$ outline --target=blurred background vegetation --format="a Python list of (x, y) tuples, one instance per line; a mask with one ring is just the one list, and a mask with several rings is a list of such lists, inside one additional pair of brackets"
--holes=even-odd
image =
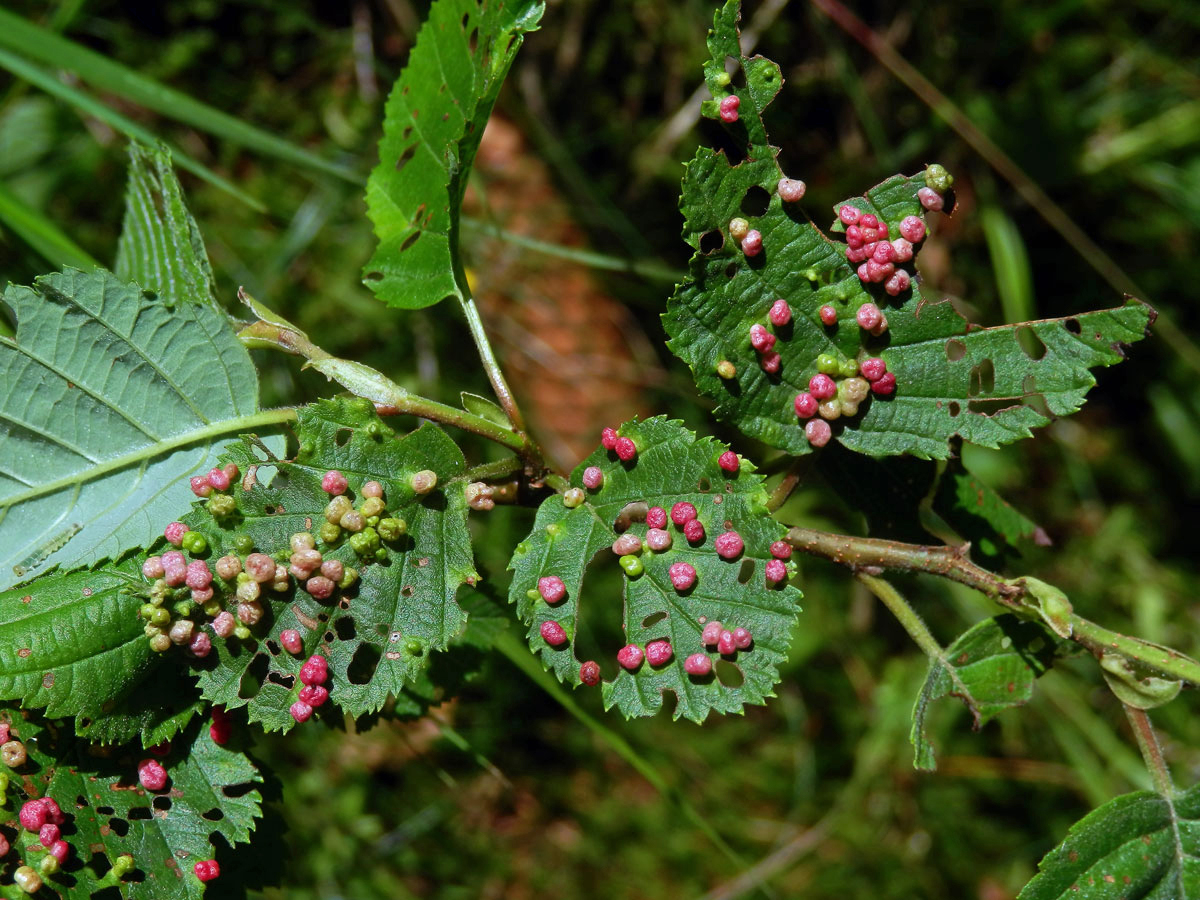
[[(460, 697), (412, 724), (388, 720), (354, 734), (311, 729), (257, 740), (256, 752), (276, 769), (268, 820), (251, 850), (222, 858), (266, 897), (608, 898), (755, 897), (1012, 897), (1073, 820), (1116, 794), (1149, 784), (1122, 714), (1088, 660), (1069, 661), (1040, 681), (1034, 702), (972, 734), (964, 710), (944, 703), (932, 717), (940, 771), (913, 772), (908, 713), (927, 666), (905, 635), (842, 570), (802, 559), (805, 607), (776, 701), (705, 725), (604, 717), (595, 691), (574, 694), (578, 718), (510, 656), (493, 652)], [(787, 82), (767, 117), (786, 172), (809, 183), (806, 209), (822, 223), (832, 204), (898, 172), (941, 161), (957, 176), (957, 214), (937, 222), (921, 261), (929, 289), (957, 299), (975, 322), (993, 324), (1118, 305), (1127, 281), (1164, 314), (1156, 331), (1119, 369), (1103, 371), (1084, 411), (1005, 451), (965, 450), (966, 464), (1044, 528), (1054, 545), (1018, 547), (989, 560), (1009, 574), (1030, 573), (1063, 587), (1084, 616), (1198, 653), (1196, 514), (1200, 479), (1200, 355), (1194, 343), (1200, 201), (1200, 6), (1192, 2), (858, 3), (854, 10), (950, 98), (1109, 258), (1080, 253), (1022, 194), (876, 58), (803, 0), (762, 0), (745, 11), (758, 51), (780, 62)], [(195, 174), (181, 173), (231, 312), (238, 284), (298, 323), (333, 353), (365, 361), (421, 392), (453, 403), (461, 390), (488, 393), (455, 307), (403, 314), (383, 308), (359, 282), (373, 243), (361, 189), (375, 158), (383, 102), (428, 7), (417, 0), (361, 0), (340, 4), (199, 0), (129, 7), (111, 0), (9, 1), (6, 10), (332, 162), (332, 173), (241, 147), (224, 128), (183, 124), (113, 90), (93, 90), (74, 53), (42, 63), (0, 27), (0, 89), (0, 278), (21, 283), (70, 259), (112, 260), (122, 213), (126, 138), (105, 108), (160, 137), (261, 205), (259, 209)], [(527, 410), (553, 458), (568, 468), (594, 444), (600, 426), (635, 413), (668, 412), (769, 464), (772, 456), (711, 419), (685, 369), (666, 352), (658, 316), (687, 257), (676, 207), (681, 166), (700, 142), (721, 146), (722, 132), (694, 115), (710, 1), (558, 0), (518, 57), (474, 176), (464, 240), (484, 312)], [(944, 643), (993, 610), (979, 597), (929, 579), (896, 580)], [(1190, 694), (1156, 713), (1180, 785), (1200, 779), (1200, 721)], [(493, 596), (505, 596), (507, 553), (532, 522), (532, 511), (507, 507), (490, 514), (478, 554)], [(781, 514), (786, 522), (859, 532), (864, 523), (813, 473)], [(260, 355), (266, 404), (312, 400), (330, 387), (286, 358)], [(591, 627), (616, 639), (617, 567), (594, 578)], [(529, 239), (600, 256), (597, 267), (527, 247)]]

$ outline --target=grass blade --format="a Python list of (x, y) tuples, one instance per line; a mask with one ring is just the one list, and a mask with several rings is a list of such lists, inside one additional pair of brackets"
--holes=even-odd
[(28, 206), (0, 181), (0, 223), (19, 237), (56, 269), (68, 265), (89, 271), (100, 264), (75, 243), (50, 220), (40, 212)]

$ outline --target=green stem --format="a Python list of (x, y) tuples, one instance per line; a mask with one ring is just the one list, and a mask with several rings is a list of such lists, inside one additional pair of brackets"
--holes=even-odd
[(478, 351), (483, 365), (498, 401), (507, 416), (515, 431), (523, 434), (527, 428), (515, 398), (505, 378), (492, 348), (475, 302), (469, 295), (465, 295), (461, 302), (462, 309)]
[(169, 439), (158, 441), (91, 467), (83, 472), (64, 476), (53, 481), (40, 484), (0, 501), (0, 509), (21, 504), (38, 497), (50, 495), (62, 489), (98, 479), (123, 468), (130, 467), (188, 445), (208, 442), (228, 434), (253, 432), (261, 427), (282, 424), (296, 419), (296, 408), (286, 407), (217, 422), (177, 435)]
[(1156, 791), (1168, 800), (1174, 796), (1175, 790), (1167, 764), (1163, 755), (1162, 748), (1146, 711), (1126, 704), (1124, 708), (1133, 731), (1140, 751), (1152, 778)]
[(493, 462), (480, 464), (469, 469), (460, 476), (458, 480), (475, 481), (485, 481), (497, 479), (503, 479), (522, 470), (522, 462), (516, 456), (510, 456)]
[[(960, 547), (917, 545), (885, 540), (834, 534), (796, 526), (789, 529), (787, 539), (795, 548), (848, 567), (858, 573), (877, 575), (887, 570), (932, 574), (963, 584), (984, 594), (1023, 618), (1045, 621), (1038, 605), (1025, 601), (1030, 594), (1021, 578), (1008, 579), (982, 568), (969, 559), (967, 546)], [(1147, 665), (1164, 674), (1200, 686), (1200, 663), (1173, 649), (1109, 630), (1072, 612), (1069, 616), (1069, 636), (1098, 657), (1110, 651)]]

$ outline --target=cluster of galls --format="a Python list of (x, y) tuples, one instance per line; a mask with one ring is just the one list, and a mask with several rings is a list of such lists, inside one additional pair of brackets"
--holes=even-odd
[[(382, 562), (388, 559), (388, 551), (380, 542), (391, 543), (399, 540), (407, 531), (407, 523), (401, 518), (386, 516), (386, 506), (382, 484), (376, 481), (366, 481), (360, 489), (361, 503), (357, 509), (345, 494), (349, 484), (344, 475), (335, 469), (325, 473), (322, 479), (322, 489), (332, 496), (324, 511), (325, 523), (320, 527), (319, 536), (324, 543), (330, 546), (336, 545), (345, 534), (349, 534), (348, 544), (361, 559)], [(437, 485), (437, 475), (431, 470), (423, 470), (410, 476), (410, 486), (416, 494), (422, 496), (432, 491)]]
[[(323, 705), (329, 698), (328, 689), (324, 686), (328, 679), (328, 666), (326, 658), (314, 653), (301, 667), (299, 679), (303, 686), (299, 690), (297, 699), (288, 710), (296, 723), (304, 723), (311, 717), (314, 709)], [(281, 633), (281, 641), (292, 651), (299, 649), (300, 639), (298, 632), (293, 632), (294, 637), (286, 639)]]
[(198, 497), (207, 499), (206, 508), (216, 519), (223, 519), (233, 514), (236, 510), (236, 500), (226, 492), (230, 490), (240, 473), (237, 464), (230, 463), (222, 468), (214, 468), (205, 476), (195, 476), (190, 479), (191, 490)]
[(923, 240), (926, 235), (926, 226), (919, 217), (909, 215), (899, 222), (900, 237), (889, 241), (889, 226), (872, 214), (863, 212), (847, 203), (838, 210), (839, 219), (846, 227), (847, 250), (846, 257), (851, 264), (857, 264), (858, 278), (865, 283), (882, 283), (889, 296), (897, 296), (910, 288), (911, 279), (907, 271), (897, 268), (897, 264), (912, 261), (914, 253), (913, 245)]
[[(25, 802), (19, 810), (18, 819), (22, 828), (37, 837), (46, 854), (39, 863), (37, 870), (27, 865), (20, 866), (14, 873), (14, 882), (24, 893), (35, 894), (42, 888), (42, 876), (55, 874), (70, 856), (70, 846), (62, 837), (61, 827), (67, 822), (67, 817), (54, 799), (46, 796)], [(0, 857), (7, 855), (11, 848), (9, 841), (0, 833)], [(0, 790), (0, 798), (4, 792)]]
[(887, 371), (886, 363), (882, 358), (874, 357), (863, 360), (861, 364), (854, 360), (840, 360), (831, 354), (821, 354), (817, 359), (818, 373), (809, 380), (809, 389), (796, 395), (794, 405), (796, 415), (805, 422), (806, 439), (815, 447), (823, 447), (832, 438), (832, 429), (829, 423), (843, 417), (853, 417), (859, 413), (861, 404), (871, 392), (879, 396), (889, 396), (895, 392), (896, 382), (894, 374)]
[[(639, 578), (646, 570), (641, 555), (664, 553), (672, 549), (675, 538), (667, 522), (674, 525), (691, 549), (702, 547), (708, 535), (693, 503), (681, 501), (674, 504), (670, 511), (658, 506), (649, 507), (645, 513), (646, 533), (642, 538), (628, 530), (617, 537), (611, 548), (626, 576), (631, 579)], [(644, 645), (628, 644), (617, 652), (618, 665), (635, 672), (645, 662), (656, 668), (666, 665), (674, 656), (674, 649), (667, 639), (657, 639)], [(706, 624), (702, 639), (703, 645), (716, 647), (719, 654), (727, 656), (751, 647), (754, 638), (746, 628), (723, 629), (719, 622)], [(558, 574), (539, 577), (536, 587), (526, 591), (530, 600), (540, 599), (553, 608), (567, 597), (567, 586)], [(772, 559), (767, 562), (764, 575), (766, 587), (774, 587), (788, 579), (786, 560), (791, 556), (791, 546), (781, 541), (771, 545)], [(716, 536), (711, 547), (720, 558), (731, 561), (738, 559), (744, 552), (744, 541), (737, 531), (729, 529)], [(668, 576), (675, 590), (681, 594), (689, 592), (697, 583), (698, 573), (692, 564), (680, 560), (668, 566)], [(561, 648), (569, 642), (567, 631), (559, 621), (547, 619), (539, 627), (540, 636), (550, 647)], [(698, 677), (708, 675), (712, 669), (712, 659), (703, 652), (690, 655), (683, 665), (687, 674)], [(627, 439), (633, 447), (621, 459), (636, 458), (636, 447), (629, 438), (619, 438), (614, 429), (607, 428), (602, 431), (602, 445), (620, 456), (616, 442)], [(724, 451), (717, 458), (717, 466), (732, 478), (740, 472), (741, 460), (734, 451)], [(592, 659), (581, 664), (579, 676), (582, 684), (597, 685), (601, 678), (599, 665)], [(603, 470), (595, 466), (584, 469), (583, 480), (588, 490), (599, 490), (604, 484)], [(579, 505), (585, 496), (583, 491), (574, 488), (564, 492), (564, 504), (570, 508)], [(578, 491), (579, 497), (567, 496)]]

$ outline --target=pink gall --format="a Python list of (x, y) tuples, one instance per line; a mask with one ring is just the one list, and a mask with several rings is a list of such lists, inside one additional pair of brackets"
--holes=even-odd
[(669, 578), (676, 592), (682, 592), (688, 590), (696, 584), (697, 576), (695, 568), (691, 564), (684, 562), (677, 562), (670, 565), (668, 572)]
[(839, 208), (838, 213), (839, 220), (846, 226), (856, 225), (860, 220), (862, 216), (861, 211), (855, 207), (848, 204), (844, 204)]
[(819, 316), (822, 323), (827, 327), (831, 327), (837, 324), (838, 320), (838, 314), (836, 310), (832, 305), (826, 304), (819, 308)]
[(763, 248), (763, 241), (761, 233), (755, 229), (751, 229), (741, 241), (741, 248), (743, 253), (748, 257), (754, 257), (760, 254)]
[(341, 561), (332, 559), (325, 559), (320, 565), (320, 571), (321, 575), (336, 583), (341, 581), (345, 575), (345, 566)]
[(305, 685), (298, 693), (298, 700), (314, 708), (318, 708), (326, 703), (329, 698), (329, 692), (324, 686), (318, 685)]
[(236, 625), (235, 619), (232, 613), (228, 611), (223, 611), (216, 616), (211, 624), (212, 629), (220, 638), (227, 638), (232, 635)]
[(295, 629), (285, 629), (279, 635), (280, 643), (288, 653), (298, 656), (302, 654), (304, 650), (302, 637), (299, 631)]
[(245, 560), (245, 570), (254, 582), (261, 584), (274, 580), (276, 563), (270, 556), (262, 553), (252, 553)]
[[(856, 320), (859, 326), (863, 329), (869, 331), (878, 326), (882, 320), (883, 316), (877, 305), (868, 301), (862, 305), (858, 310), (856, 314)], [(833, 396), (832, 393), (827, 396)]]
[(776, 327), (782, 327), (787, 325), (791, 321), (792, 315), (791, 309), (785, 300), (781, 299), (776, 299), (768, 312), (768, 320)]
[(809, 389), (808, 393), (817, 400), (825, 400), (831, 398), (836, 395), (837, 388), (835, 382), (828, 375), (820, 374), (813, 375), (809, 382)]
[(916, 193), (921, 204), (926, 210), (935, 211), (941, 211), (944, 206), (944, 197), (931, 187), (923, 187)]
[(894, 261), (900, 263), (911, 261), (914, 255), (912, 243), (902, 237), (894, 240), (891, 243), (894, 253)]
[(868, 213), (864, 213), (860, 216), (859, 223), (862, 228), (877, 228), (879, 225), (879, 219), (874, 214)]
[(139, 781), (146, 790), (155, 792), (163, 790), (169, 778), (166, 769), (155, 759), (147, 758), (140, 761), (137, 768)]
[(862, 230), (858, 225), (852, 224), (846, 230), (847, 246), (851, 249), (858, 249), (863, 247), (866, 242), (863, 235)]
[(655, 506), (648, 509), (646, 516), (646, 524), (648, 528), (661, 529), (666, 527), (667, 520), (668, 516), (664, 508)]
[(188, 653), (193, 657), (199, 659), (204, 659), (211, 653), (212, 647), (211, 639), (206, 632), (200, 631), (193, 634), (188, 645)]
[(229, 554), (219, 558), (215, 564), (216, 574), (221, 578), (228, 581), (233, 579), (242, 572), (242, 565), (240, 559), (235, 555)]
[(899, 227), (900, 236), (911, 243), (918, 243), (923, 240), (926, 234), (926, 227), (923, 221), (917, 216), (910, 215), (901, 220)]
[(626, 532), (617, 538), (612, 545), (612, 549), (615, 555), (620, 556), (627, 556), (639, 553), (642, 548), (642, 541), (638, 536), (630, 532)]
[(289, 712), (293, 719), (299, 724), (306, 722), (311, 718), (313, 711), (312, 706), (297, 699), (289, 708)]
[(610, 427), (605, 427), (601, 433), (601, 445), (605, 450), (614, 450), (618, 436), (616, 430)]
[(794, 403), (794, 407), (796, 414), (799, 418), (806, 419), (813, 417), (817, 413), (819, 401), (809, 392), (802, 392), (795, 397)]
[(701, 639), (704, 646), (716, 646), (719, 640), (721, 633), (725, 630), (723, 625), (720, 621), (715, 620), (707, 622), (702, 631)]
[(199, 880), (203, 882), (209, 882), (219, 877), (220, 869), (218, 862), (215, 860), (198, 861), (193, 868), (194, 873)]
[(595, 661), (589, 660), (581, 664), (579, 675), (581, 681), (584, 685), (593, 686), (599, 684), (601, 677), (601, 673), (599, 665)]
[(742, 650), (749, 648), (753, 642), (753, 638), (751, 632), (742, 626), (734, 629), (732, 634), (735, 647)]
[(617, 657), (618, 663), (624, 668), (630, 671), (636, 670), (641, 664), (644, 658), (644, 653), (641, 647), (635, 644), (628, 644), (618, 652)]
[(879, 263), (872, 259), (866, 263), (868, 279), (867, 280), (873, 283), (881, 283), (891, 276), (894, 272), (895, 268), (893, 263)]
[(791, 558), (793, 551), (792, 546), (786, 541), (775, 541), (770, 546), (770, 553), (775, 559), (786, 560)]
[(653, 667), (657, 667), (667, 664), (673, 657), (673, 650), (671, 644), (666, 640), (656, 640), (648, 643), (645, 649), (645, 654), (647, 662)]
[(568, 639), (566, 632), (563, 628), (557, 621), (548, 620), (541, 623), (539, 631), (541, 636), (546, 643), (554, 647), (559, 647), (566, 643)]
[(187, 526), (180, 522), (171, 522), (164, 530), (164, 536), (168, 542), (177, 547), (181, 546), (182, 542), (183, 536), (187, 531)]
[(165, 567), (164, 575), (164, 579), (167, 585), (171, 587), (177, 587), (181, 586), (185, 583), (187, 576), (187, 570), (185, 565), (170, 565)]
[(46, 811), (40, 799), (25, 802), (20, 809), (18, 818), (22, 827), (32, 833), (38, 833), (46, 823), (47, 817)]
[(708, 655), (701, 653), (696, 653), (687, 657), (684, 663), (684, 669), (690, 675), (699, 677), (709, 675), (712, 670), (712, 662)]
[(231, 483), (239, 477), (240, 471), (238, 466), (234, 463), (228, 463), (221, 469)]
[(777, 352), (772, 350), (765, 353), (760, 357), (760, 367), (766, 372), (770, 374), (774, 374), (778, 373), (781, 367), (782, 360), (781, 355)]
[(65, 863), (69, 856), (70, 852), (70, 845), (64, 840), (56, 840), (48, 849), (50, 854), (61, 864)]
[(785, 177), (780, 179), (777, 185), (777, 191), (782, 200), (786, 202), (797, 202), (804, 197), (806, 190), (806, 185), (804, 181)]
[(190, 478), (189, 482), (191, 490), (197, 497), (206, 498), (212, 494), (213, 488), (205, 476), (195, 476)]
[(593, 490), (600, 488), (604, 482), (604, 473), (599, 467), (591, 466), (585, 469), (582, 476), (582, 480), (584, 487)]
[(334, 581), (322, 575), (309, 578), (305, 583), (304, 589), (314, 598), (320, 600), (328, 599), (333, 594), (335, 587)]
[(758, 352), (763, 353), (772, 350), (776, 342), (776, 336), (768, 331), (762, 324), (756, 323), (749, 328), (749, 338), (751, 346)]
[(165, 571), (161, 557), (157, 556), (151, 556), (143, 563), (142, 572), (145, 577), (150, 580), (156, 580), (163, 577)]
[(808, 421), (805, 426), (805, 432), (806, 438), (812, 446), (820, 448), (827, 445), (832, 436), (832, 431), (831, 427), (825, 419), (815, 418)]
[(66, 820), (66, 816), (56, 801), (48, 796), (44, 796), (40, 801), (46, 813), (46, 820), (48, 823), (60, 826), (64, 824)]
[(633, 440), (627, 437), (618, 437), (614, 445), (614, 450), (620, 460), (627, 462), (633, 460), (637, 454), (637, 447)]
[(671, 521), (678, 526), (682, 526), (691, 520), (696, 519), (697, 515), (697, 511), (694, 505), (689, 502), (683, 501), (674, 504), (671, 510), (670, 515)]
[(703, 525), (698, 518), (690, 520), (683, 525), (683, 533), (685, 538), (690, 544), (695, 545), (704, 541), (706, 533)]
[(538, 592), (544, 601), (550, 604), (559, 603), (566, 595), (566, 586), (559, 576), (553, 575), (539, 578), (537, 585)]
[(206, 563), (202, 560), (194, 560), (186, 566), (186, 577), (185, 582), (188, 587), (194, 590), (200, 590), (208, 587), (212, 582), (213, 576)]
[(871, 384), (871, 391), (877, 395), (882, 396), (888, 396), (894, 394), (896, 387), (896, 379), (894, 373), (888, 372)]
[(344, 475), (338, 470), (329, 470), (322, 475), (321, 486), (322, 490), (332, 496), (336, 496), (344, 494), (348, 487), (348, 481)]
[(773, 585), (786, 580), (787, 576), (787, 568), (786, 563), (779, 559), (771, 559), (766, 563), (765, 572), (765, 579), (767, 583)]
[(231, 478), (222, 468), (214, 468), (207, 474), (207, 480), (213, 489), (220, 491), (224, 491), (228, 490), (231, 484)]
[(719, 106), (719, 115), (722, 121), (726, 123), (732, 123), (738, 121), (739, 115), (740, 99), (735, 95), (730, 95), (721, 100)]
[(891, 263), (895, 261), (895, 249), (892, 244), (884, 241), (877, 241), (871, 255), (871, 260), (879, 264)]
[(743, 553), (744, 543), (737, 531), (726, 531), (714, 539), (714, 548), (718, 555), (727, 560), (735, 559)]
[(740, 469), (740, 460), (737, 454), (730, 450), (722, 453), (718, 459), (718, 466), (724, 471), (728, 473), (737, 473)]
[(873, 357), (863, 361), (860, 367), (861, 375), (870, 382), (874, 382), (880, 379), (887, 371), (887, 367), (885, 361), (877, 357)]
[(736, 651), (736, 645), (733, 633), (729, 630), (723, 630), (720, 635), (717, 642), (717, 649), (720, 654), (724, 656), (733, 655)]
[(885, 291), (891, 296), (897, 296), (910, 288), (910, 278), (907, 272), (901, 270), (895, 272), (885, 283)]
[(669, 531), (662, 529), (652, 528), (647, 531), (645, 542), (650, 549), (655, 552), (664, 552), (672, 547), (673, 540)]

